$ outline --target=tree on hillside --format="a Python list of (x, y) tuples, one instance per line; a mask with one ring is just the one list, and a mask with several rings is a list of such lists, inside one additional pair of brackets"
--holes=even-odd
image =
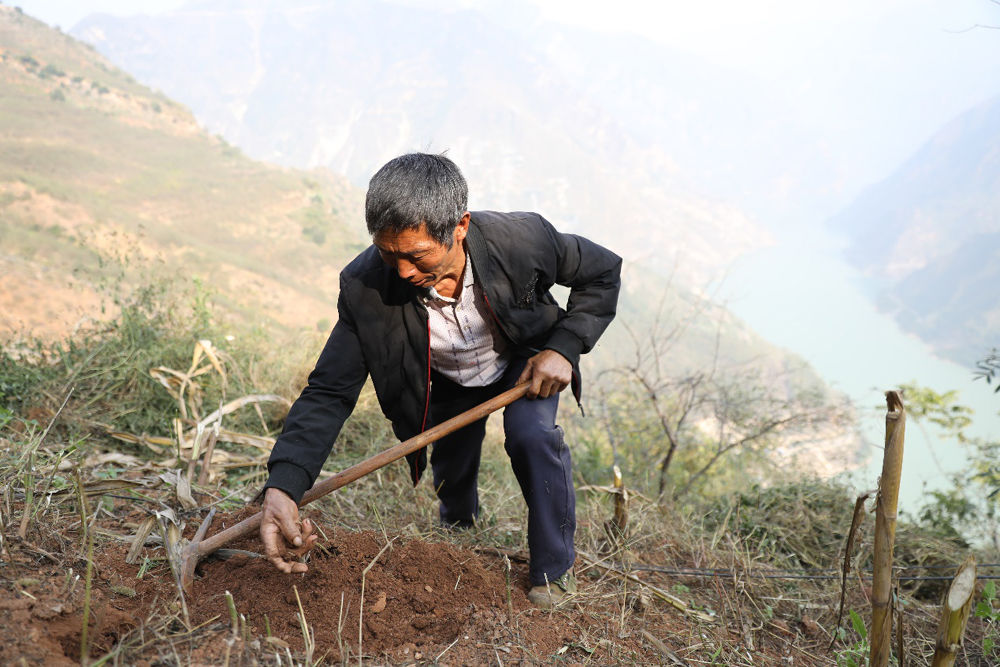
[(714, 350), (710, 353), (708, 362), (684, 371), (668, 370), (668, 359), (693, 324), (703, 325), (711, 306), (703, 299), (684, 317), (667, 321), (661, 309), (647, 330), (638, 331), (624, 324), (631, 341), (632, 359), (601, 374), (603, 393), (598, 412), (617, 463), (627, 458), (636, 472), (641, 470), (660, 497), (681, 497), (706, 480), (707, 476), (723, 462), (737, 462), (743, 468), (767, 466), (771, 454), (795, 441), (809, 440), (818, 431), (843, 419), (845, 412), (831, 404), (818, 389), (799, 386), (795, 368), (776, 371), (761, 363), (725, 363), (719, 349), (724, 316), (720, 313), (716, 326)]
[(998, 506), (1000, 499), (1000, 441), (970, 436), (967, 431), (972, 422), (974, 413), (972, 409), (958, 403), (958, 391), (940, 393), (912, 382), (902, 386), (908, 414), (915, 422), (933, 426), (941, 436), (955, 438), (964, 446), (970, 464), (966, 468), (949, 476), (952, 487), (941, 490), (934, 490), (929, 493), (930, 501), (920, 510), (919, 517), (924, 524), (948, 534), (960, 536), (964, 539), (986, 538), (1000, 551), (1000, 525), (998, 521)]

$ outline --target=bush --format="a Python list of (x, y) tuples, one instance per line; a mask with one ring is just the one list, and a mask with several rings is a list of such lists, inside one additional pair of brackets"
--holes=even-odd
[(716, 531), (728, 522), (728, 529), (741, 537), (749, 552), (778, 567), (836, 568), (843, 554), (844, 542), (850, 526), (854, 499), (848, 488), (833, 482), (816, 479), (779, 484), (769, 487), (756, 486), (727, 498), (721, 498), (711, 505), (705, 517), (707, 530)]
[(132, 299), (120, 305), (120, 314), (114, 319), (91, 327), (66, 340), (47, 345), (35, 343), (31, 357), (14, 358), (8, 351), (0, 355), (0, 398), (6, 407), (16, 413), (23, 413), (30, 407), (53, 409), (73, 389), (62, 423), (89, 431), (96, 424), (114, 424), (117, 429), (135, 432), (170, 432), (172, 418), (176, 411), (173, 400), (149, 375), (148, 370), (155, 366), (186, 367), (198, 333), (178, 319), (179, 312), (160, 300), (162, 290), (147, 288), (138, 291)]
[[(107, 427), (136, 434), (170, 435), (174, 429), (172, 421), (178, 414), (178, 402), (150, 374), (150, 369), (162, 366), (185, 373), (190, 367), (196, 342), (210, 339), (227, 372), (226, 385), (215, 371), (198, 377), (205, 414), (218, 406), (219, 402), (257, 391), (292, 394), (290, 365), (301, 360), (276, 357), (266, 336), (246, 333), (238, 337), (227, 336), (213, 318), (205, 291), (197, 283), (185, 289), (164, 285), (145, 286), (117, 302), (118, 314), (112, 319), (91, 326), (62, 341), (51, 343), (36, 342), (18, 350), (0, 349), (0, 407), (24, 420), (32, 410), (53, 413), (72, 388), (72, 394), (58, 423), (74, 433), (102, 434)], [(246, 423), (259, 430), (261, 421), (253, 411), (247, 411)], [(239, 428), (241, 416), (235, 414), (227, 426)]]
[(49, 77), (62, 77), (66, 74), (57, 67), (50, 63), (45, 66), (40, 72), (40, 76), (44, 78)]

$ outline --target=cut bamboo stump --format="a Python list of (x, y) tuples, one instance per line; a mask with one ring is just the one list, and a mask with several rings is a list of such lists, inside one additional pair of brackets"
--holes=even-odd
[(952, 667), (962, 646), (964, 634), (971, 608), (976, 581), (977, 570), (974, 556), (969, 556), (959, 568), (950, 586), (942, 607), (942, 617), (938, 629), (937, 640), (932, 667)]
[(874, 540), (874, 566), (872, 590), (872, 611), (870, 631), (870, 667), (888, 667), (892, 642), (890, 601), (892, 585), (892, 566), (905, 430), (905, 410), (898, 392), (890, 391), (885, 393), (887, 405), (885, 445), (882, 471), (876, 505), (876, 522)]
[(629, 514), (628, 509), (629, 493), (625, 486), (620, 468), (616, 464), (613, 468), (613, 485), (610, 490), (614, 497), (614, 512), (612, 518), (605, 523), (605, 530), (609, 539), (611, 551), (621, 551), (626, 549), (629, 529)]

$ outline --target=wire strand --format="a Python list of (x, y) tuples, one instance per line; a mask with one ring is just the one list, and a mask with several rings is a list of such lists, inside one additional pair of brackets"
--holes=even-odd
[[(767, 572), (737, 571), (726, 569), (669, 568), (645, 565), (633, 565), (628, 568), (633, 571), (646, 571), (679, 576), (702, 577), (724, 577), (728, 578), (740, 576), (753, 578), (799, 580), (841, 580), (842, 574), (807, 574), (803, 572), (838, 572), (832, 569), (826, 570), (815, 569), (809, 570), (788, 570)], [(903, 582), (916, 581), (947, 581), (954, 578), (950, 576), (923, 576), (904, 575), (895, 577), (897, 581)], [(893, 568), (897, 570), (920, 569), (948, 569), (956, 566), (900, 566)], [(1000, 575), (977, 574), (976, 580), (995, 580), (1000, 579)], [(865, 580), (873, 579), (870, 575), (872, 569), (860, 570), (865, 574), (860, 577)], [(977, 569), (981, 567), (1000, 567), (1000, 563), (977, 565)]]

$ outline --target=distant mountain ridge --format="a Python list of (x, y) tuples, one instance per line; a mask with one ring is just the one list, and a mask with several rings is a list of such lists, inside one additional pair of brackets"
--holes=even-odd
[[(165, 280), (183, 275), (203, 281), (211, 291), (216, 313), (232, 321), (235, 333), (257, 331), (265, 335), (328, 331), (335, 318), (339, 270), (370, 241), (363, 228), (362, 192), (328, 171), (287, 169), (252, 161), (227, 142), (202, 130), (184, 107), (138, 83), (83, 44), (7, 7), (0, 8), (0, 219), (0, 345), (20, 338), (67, 336), (82, 319), (97, 316), (105, 302), (101, 284), (120, 280), (127, 287), (155, 272)], [(769, 344), (721, 306), (709, 302), (630, 262), (618, 319), (586, 362), (588, 372), (633, 355), (624, 323), (641, 332), (658, 317), (657, 306), (702, 314), (685, 326), (690, 332), (663, 363), (677, 369), (707, 367), (718, 345), (722, 364), (753, 364), (763, 378), (781, 377), (769, 390), (793, 396), (799, 383), (826, 392), (821, 380), (801, 360)], [(849, 425), (788, 446), (831, 474), (858, 462), (858, 439)]]
[[(676, 264), (682, 276), (697, 284), (716, 277), (736, 256), (770, 241), (766, 230), (733, 201), (792, 187), (806, 173), (829, 169), (829, 161), (809, 161), (772, 171), (755, 157), (780, 142), (807, 142), (781, 98), (761, 93), (752, 105), (736, 92), (754, 88), (748, 81), (647, 43), (540, 24), (525, 16), (518, 31), (508, 30), (476, 11), (437, 11), (358, 0), (339, 0), (330, 3), (216, 0), (199, 2), (153, 18), (92, 15), (72, 30), (117, 63), (191, 107), (202, 122), (255, 157), (295, 166), (325, 165), (362, 185), (384, 160), (411, 149), (449, 150), (474, 184), (474, 207), (539, 210), (563, 229), (588, 234), (631, 258), (667, 272)], [(733, 188), (729, 201), (707, 191), (706, 182), (721, 179)]]
[(853, 204), (830, 221), (830, 225), (850, 240), (846, 251), (850, 261), (880, 282), (878, 301), (881, 308), (892, 313), (904, 328), (923, 337), (955, 361), (969, 366), (992, 347), (1000, 346), (1000, 146), (1000, 98), (996, 98), (965, 113), (947, 125), (886, 180), (868, 189)]

